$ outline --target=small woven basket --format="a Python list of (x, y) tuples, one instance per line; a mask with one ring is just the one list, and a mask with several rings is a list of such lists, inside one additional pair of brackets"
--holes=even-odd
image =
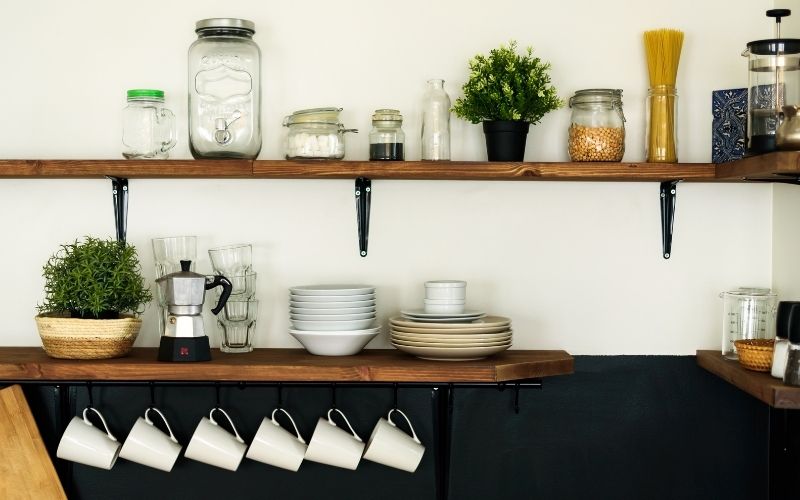
[(738, 355), (740, 364), (744, 367), (751, 370), (763, 372), (767, 372), (771, 370), (774, 345), (774, 339), (749, 339), (745, 340), (737, 340), (734, 342)]
[(99, 320), (74, 318), (52, 315), (40, 315), (35, 318), (45, 352), (51, 357), (65, 359), (105, 359), (125, 356), (130, 353), (141, 326), (142, 320), (125, 314), (118, 319), (103, 319)]

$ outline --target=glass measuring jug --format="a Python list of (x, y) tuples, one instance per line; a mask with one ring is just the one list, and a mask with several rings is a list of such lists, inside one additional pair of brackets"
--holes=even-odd
[(755, 288), (741, 287), (736, 290), (721, 293), (720, 296), (723, 300), (722, 337), (722, 355), (729, 359), (739, 359), (734, 344), (735, 340), (750, 339), (768, 339), (774, 337), (775, 327), (775, 318), (777, 303), (777, 295), (767, 288)]

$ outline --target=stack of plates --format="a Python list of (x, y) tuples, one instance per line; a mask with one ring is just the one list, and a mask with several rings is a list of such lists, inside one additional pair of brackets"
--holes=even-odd
[(455, 361), (476, 360), (504, 351), (512, 345), (511, 319), (504, 317), (483, 315), (474, 321), (449, 322), (413, 320), (402, 317), (394, 317), (389, 320), (392, 345), (398, 349), (423, 359)]
[(375, 287), (363, 285), (310, 285), (290, 288), (290, 318), (293, 328), (289, 331), (311, 354), (332, 355), (348, 355), (357, 353), (378, 333), (380, 328), (374, 326), (376, 316), (375, 297)]

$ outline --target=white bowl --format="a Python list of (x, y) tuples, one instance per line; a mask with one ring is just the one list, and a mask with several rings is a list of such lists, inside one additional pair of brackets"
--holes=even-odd
[(357, 354), (379, 333), (379, 329), (371, 333), (349, 332), (313, 332), (290, 330), (290, 334), (303, 345), (308, 352), (315, 355), (330, 356), (345, 356)]
[[(425, 294), (427, 299), (447, 299), (464, 300), (466, 295), (466, 282), (460, 281), (430, 281), (425, 283)], [(452, 285), (452, 283), (461, 284), (460, 286)]]
[(311, 314), (315, 315), (320, 314), (327, 314), (340, 315), (353, 314), (374, 313), (376, 309), (373, 305), (369, 307), (345, 308), (321, 308), (317, 309), (313, 308), (308, 308), (290, 307), (289, 311), (293, 314)]
[(375, 312), (367, 312), (369, 313), (349, 314), (302, 314), (290, 313), (290, 317), (292, 320), (311, 321), (350, 321), (366, 319), (375, 319)]
[(291, 322), (296, 330), (309, 331), (335, 331), (339, 332), (344, 331), (357, 330), (369, 328), (374, 322), (374, 318), (347, 321), (337, 321), (333, 320), (319, 321), (298, 320), (292, 319)]
[(463, 303), (459, 304), (430, 304), (426, 303), (424, 309), (426, 313), (447, 314), (459, 314), (464, 312), (465, 307)]
[(310, 302), (290, 301), (290, 308), (317, 309), (339, 309), (350, 308), (371, 307), (375, 307), (376, 303), (374, 299), (369, 300), (348, 302)]
[(423, 300), (425, 304), (438, 305), (461, 305), (465, 304), (465, 299), (433, 299), (425, 298)]

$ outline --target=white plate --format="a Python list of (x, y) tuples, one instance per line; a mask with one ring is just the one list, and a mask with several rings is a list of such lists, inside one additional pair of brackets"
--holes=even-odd
[(364, 300), (348, 302), (331, 302), (321, 301), (319, 302), (305, 301), (306, 302), (290, 300), (290, 308), (319, 309), (338, 309), (351, 308), (374, 307), (376, 302), (373, 298), (369, 300)]
[(369, 328), (374, 322), (374, 318), (366, 319), (348, 321), (313, 321), (291, 320), (292, 325), (298, 330), (305, 331), (337, 331), (360, 330)]
[(289, 329), (289, 333), (314, 333), (324, 335), (336, 334), (345, 335), (355, 335), (353, 336), (374, 334), (375, 333), (380, 332), (381, 328), (379, 325), (375, 327), (366, 329), (358, 330), (336, 331), (310, 332), (302, 330), (293, 329)]
[(477, 342), (461, 343), (457, 344), (453, 343), (445, 343), (423, 342), (410, 341), (400, 340), (393, 337), (391, 339), (391, 343), (405, 346), (418, 347), (447, 348), (447, 349), (458, 348), (488, 347), (501, 346), (511, 346), (512, 344), (511, 340), (492, 342)]
[(429, 327), (425, 328), (407, 327), (391, 324), (392, 329), (400, 333), (446, 335), (486, 335), (506, 332), (510, 329), (510, 325), (486, 327), (471, 327), (464, 325), (460, 328), (443, 328)]
[(437, 323), (422, 321), (412, 321), (398, 316), (393, 317), (389, 320), (392, 325), (398, 326), (418, 328), (453, 329), (469, 328), (473, 327), (508, 326), (511, 322), (510, 318), (498, 316), (488, 316), (471, 322), (465, 321), (458, 323)]
[(442, 361), (463, 361), (478, 360), (497, 353), (507, 350), (509, 346), (478, 347), (464, 348), (453, 348), (419, 347), (407, 346), (391, 343), (395, 348), (423, 359)]
[(370, 313), (354, 314), (290, 314), (290, 318), (293, 320), (310, 321), (350, 321), (366, 319), (375, 319), (375, 312), (368, 312)]
[(481, 342), (488, 342), (505, 341), (512, 338), (512, 332), (506, 332), (499, 334), (486, 336), (478, 335), (460, 336), (462, 335), (443, 336), (412, 334), (401, 333), (391, 330), (391, 337), (394, 339), (421, 342), (454, 343)]
[(406, 319), (422, 323), (428, 322), (431, 323), (455, 323), (462, 324), (471, 322), (481, 318), (481, 316), (474, 316), (454, 318), (453, 317), (431, 318), (423, 318), (403, 316)]
[(426, 312), (425, 309), (419, 308), (420, 309), (405, 310), (401, 310), (401, 315), (414, 318), (431, 319), (443, 319), (476, 318), (485, 317), (485, 312), (476, 310), (465, 310), (460, 313), (438, 313)]
[(374, 313), (376, 309), (373, 305), (368, 307), (344, 308), (310, 308), (290, 307), (289, 311), (292, 314), (333, 314), (337, 315), (350, 314)]
[(372, 301), (376, 300), (374, 292), (369, 294), (353, 295), (342, 296), (344, 295), (300, 295), (290, 294), (290, 301), (299, 302), (323, 303), (338, 302), (347, 302)]
[(371, 294), (375, 293), (375, 287), (364, 285), (340, 284), (334, 284), (332, 285), (321, 285), (299, 286), (290, 288), (290, 292), (294, 295), (311, 296), (345, 296)]

